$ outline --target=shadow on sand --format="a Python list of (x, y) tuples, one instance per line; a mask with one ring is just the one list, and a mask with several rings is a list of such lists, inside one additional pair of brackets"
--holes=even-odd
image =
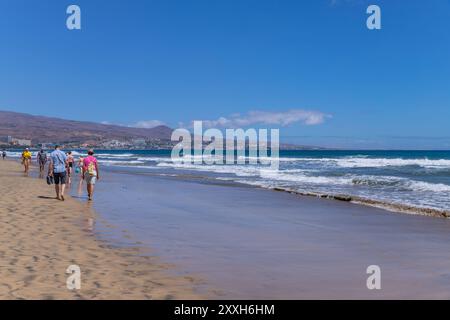
[(42, 196), (38, 196), (38, 198), (42, 199), (46, 199), (55, 200), (58, 198), (54, 197)]

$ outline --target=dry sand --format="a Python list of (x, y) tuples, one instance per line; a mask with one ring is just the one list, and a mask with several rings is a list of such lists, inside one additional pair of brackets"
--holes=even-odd
[[(194, 291), (196, 280), (188, 276), (177, 276), (169, 273), (171, 266), (163, 263), (156, 257), (140, 256), (140, 247), (123, 248), (112, 248), (98, 238), (88, 229), (96, 215), (87, 205), (67, 196), (64, 202), (54, 199), (54, 186), (49, 186), (42, 180), (23, 176), (21, 164), (11, 161), (0, 161), (0, 293), (0, 299), (181, 299), (190, 299), (201, 298)], [(69, 290), (66, 286), (66, 269), (74, 263), (81, 268), (81, 290)]]

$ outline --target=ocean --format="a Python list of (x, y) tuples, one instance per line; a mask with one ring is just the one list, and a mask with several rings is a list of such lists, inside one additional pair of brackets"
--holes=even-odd
[[(258, 164), (231, 164), (217, 165), (195, 164), (190, 162), (172, 161), (168, 150), (96, 150), (99, 161), (106, 169), (126, 168), (137, 173), (150, 173), (154, 175), (187, 177), (192, 176), (208, 179), (225, 180), (265, 188), (281, 190), (325, 197), (350, 197), (358, 202), (399, 210), (404, 209), (413, 213), (422, 209), (450, 211), (450, 151), (370, 151), (334, 150), (280, 151), (278, 171), (269, 170), (266, 166)], [(20, 152), (9, 152), (9, 156), (19, 157)], [(84, 151), (74, 151), (75, 157)]]

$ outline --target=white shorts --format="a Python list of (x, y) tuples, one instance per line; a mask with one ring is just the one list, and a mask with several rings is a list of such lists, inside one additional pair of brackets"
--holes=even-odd
[(96, 175), (90, 175), (87, 171), (85, 174), (85, 180), (87, 184), (90, 184), (95, 185), (96, 181)]

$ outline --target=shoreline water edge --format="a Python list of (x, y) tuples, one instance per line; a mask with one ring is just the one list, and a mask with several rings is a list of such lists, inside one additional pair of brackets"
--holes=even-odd
[[(180, 159), (170, 159), (170, 150), (99, 150), (97, 155), (102, 166), (113, 169), (121, 168), (138, 173), (150, 173), (163, 176), (179, 176), (183, 178), (191, 176), (201, 176), (209, 180), (228, 181), (306, 196), (311, 196), (331, 199), (380, 208), (395, 212), (446, 218), (450, 216), (450, 151), (329, 151), (281, 151), (279, 158), (280, 170), (275, 172), (262, 165), (247, 164), (235, 165), (213, 165), (197, 164), (191, 156)], [(20, 150), (7, 152), (9, 157), (18, 158), (20, 154)], [(77, 150), (75, 156), (85, 153), (85, 151)]]

